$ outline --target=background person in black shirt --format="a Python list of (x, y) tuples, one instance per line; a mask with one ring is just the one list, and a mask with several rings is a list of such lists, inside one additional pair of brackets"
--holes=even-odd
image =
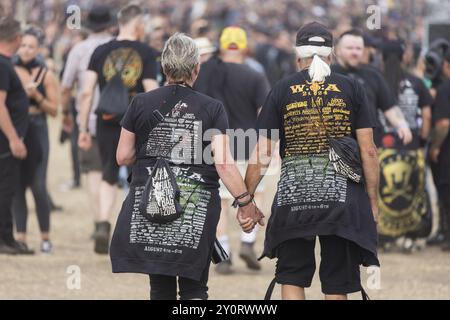
[(19, 159), (25, 159), (27, 155), (27, 150), (22, 140), (28, 128), (28, 98), (10, 60), (11, 56), (15, 54), (21, 43), (21, 36), (20, 23), (9, 17), (4, 17), (0, 19), (0, 253), (13, 254), (22, 253), (21, 246), (13, 239), (13, 229), (12, 202), (19, 174)]
[[(401, 111), (395, 104), (395, 99), (390, 88), (387, 85), (381, 73), (374, 68), (363, 64), (364, 52), (364, 43), (363, 34), (358, 30), (350, 30), (342, 34), (339, 38), (336, 47), (336, 64), (332, 66), (332, 71), (346, 75), (355, 79), (362, 85), (366, 92), (370, 110), (375, 117), (380, 109), (390, 123), (396, 130), (399, 137), (405, 145), (411, 142), (412, 135), (407, 123)], [(375, 141), (378, 146), (381, 133), (378, 128), (375, 131)], [(378, 121), (378, 127), (380, 126)]]
[(444, 220), (442, 224), (443, 232), (445, 239), (441, 249), (446, 251), (450, 251), (450, 166), (450, 138), (449, 134), (450, 122), (450, 49), (446, 54), (442, 70), (446, 80), (438, 87), (435, 100), (432, 109), (434, 126), (431, 145), (429, 153), (432, 163), (433, 174), (438, 191), (441, 210), (445, 211), (440, 216)]
[[(101, 92), (105, 87), (109, 80), (113, 78), (120, 66), (124, 67), (120, 78), (129, 92), (130, 100), (138, 93), (152, 90), (158, 87), (156, 80), (157, 64), (153, 50), (139, 40), (143, 38), (144, 26), (143, 11), (138, 5), (127, 5), (118, 13), (119, 31), (117, 38), (98, 47), (92, 54), (88, 68), (85, 75), (85, 81), (80, 106), (80, 125), (79, 146), (84, 150), (91, 148), (91, 137), (88, 131), (88, 118), (96, 84), (98, 82)], [(118, 180), (119, 167), (115, 158), (121, 128), (112, 115), (103, 114), (97, 117), (97, 138), (103, 170), (103, 179), (100, 189), (100, 202), (99, 219), (95, 236), (95, 252), (102, 254), (107, 254), (110, 229), (109, 217), (115, 200), (116, 184)]]
[(379, 194), (380, 214), (378, 229), (380, 236), (380, 243), (386, 249), (390, 249), (396, 238), (404, 237), (398, 241), (404, 251), (408, 253), (416, 249), (416, 238), (426, 238), (431, 231), (431, 215), (429, 202), (425, 186), (425, 159), (424, 148), (429, 136), (431, 125), (431, 110), (432, 98), (423, 81), (405, 70), (404, 60), (405, 50), (403, 42), (399, 40), (385, 40), (382, 46), (383, 74), (389, 86), (396, 95), (397, 104), (404, 115), (412, 132), (413, 138), (412, 142), (405, 146), (395, 133), (395, 129), (388, 124), (382, 112), (378, 112), (382, 132), (379, 155), (381, 173)]
[[(222, 32), (220, 39), (220, 56), (214, 56), (202, 65), (198, 79), (195, 83), (194, 88), (199, 91), (221, 101), (224, 105), (228, 116), (230, 129), (239, 129), (230, 139), (232, 146), (232, 153), (236, 161), (243, 175), (246, 167), (246, 161), (249, 157), (249, 150), (252, 150), (256, 141), (256, 134), (254, 130), (258, 113), (270, 89), (268, 81), (265, 75), (254, 70), (245, 63), (248, 47), (247, 35), (243, 29), (238, 27), (227, 27)], [(218, 227), (217, 236), (225, 251), (230, 253), (228, 232), (227, 228), (230, 203), (232, 196), (223, 184), (220, 189), (220, 193), (222, 200), (222, 212)], [(241, 246), (239, 255), (246, 263), (250, 269), (259, 270), (260, 266), (253, 248), (257, 229), (250, 234), (241, 233)], [(231, 273), (231, 260), (220, 263), (215, 270), (223, 275)], [(263, 200), (262, 193), (264, 188), (261, 184), (255, 195), (256, 201), (260, 206)], [(246, 133), (253, 137), (246, 141)]]

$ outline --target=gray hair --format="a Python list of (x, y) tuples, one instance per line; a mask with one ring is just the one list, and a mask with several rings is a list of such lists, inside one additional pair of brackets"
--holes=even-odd
[(199, 49), (193, 39), (181, 33), (176, 33), (167, 40), (164, 47), (161, 58), (161, 62), (164, 73), (167, 77), (174, 81), (180, 81), (191, 80), (192, 73), (200, 61)]

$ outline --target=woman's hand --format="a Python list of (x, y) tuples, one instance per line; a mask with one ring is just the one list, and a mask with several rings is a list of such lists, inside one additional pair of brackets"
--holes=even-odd
[(263, 213), (259, 209), (253, 202), (238, 209), (237, 216), (238, 221), (243, 231), (248, 233), (252, 231), (256, 224), (257, 223), (263, 226), (265, 225)]
[(250, 233), (254, 228), (256, 224), (250, 217), (244, 218), (242, 212), (238, 211), (237, 216), (236, 215), (239, 224), (243, 231), (247, 233)]

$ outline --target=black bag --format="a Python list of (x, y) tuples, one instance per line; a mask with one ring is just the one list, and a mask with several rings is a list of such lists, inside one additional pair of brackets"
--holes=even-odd
[[(145, 187), (139, 205), (139, 209), (142, 215), (151, 222), (158, 223), (169, 223), (181, 217), (185, 209), (180, 204), (180, 190), (177, 184), (175, 176), (168, 162), (164, 156), (170, 156), (166, 154), (158, 158), (146, 182)], [(155, 122), (151, 131), (161, 122), (164, 121), (164, 117), (173, 107), (176, 102), (181, 100), (188, 94), (185, 90), (180, 94), (176, 94), (178, 90), (174, 89), (169, 99), (165, 100), (159, 110), (155, 110), (153, 114)], [(141, 156), (146, 147), (145, 143), (139, 152)], [(177, 144), (175, 143), (172, 148)]]
[[(127, 87), (123, 83), (122, 78), (122, 74), (134, 50), (130, 48), (127, 56), (119, 70), (116, 69), (116, 73), (105, 86), (102, 91), (100, 97), (97, 109), (96, 110), (96, 114), (101, 117), (104, 121), (108, 121), (114, 123), (119, 123), (126, 112), (129, 102), (129, 92)], [(113, 63), (115, 69), (115, 63), (114, 64)]]
[[(343, 175), (354, 182), (359, 183), (363, 181), (362, 166), (359, 147), (356, 139), (351, 136), (345, 136), (337, 138), (334, 138), (329, 135), (327, 128), (324, 122), (322, 112), (318, 106), (318, 111), (322, 125), (324, 128), (329, 145), (329, 159), (332, 164), (335, 171)], [(313, 100), (311, 105), (315, 105)]]
[(156, 162), (150, 175), (145, 185), (145, 188), (139, 204), (140, 213), (150, 221), (156, 223), (169, 223), (179, 218), (183, 214), (183, 209), (180, 204), (180, 190), (177, 184), (176, 179), (167, 161), (160, 157)]
[(362, 179), (362, 165), (360, 155), (359, 147), (356, 140), (350, 136), (346, 136), (339, 138), (329, 138), (329, 159), (332, 163), (335, 171), (345, 176), (356, 183), (360, 183)]

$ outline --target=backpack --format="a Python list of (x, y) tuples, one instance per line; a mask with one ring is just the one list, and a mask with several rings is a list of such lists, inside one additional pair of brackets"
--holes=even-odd
[[(176, 181), (176, 178), (168, 162), (165, 157), (170, 155), (166, 154), (158, 157), (154, 166), (145, 184), (145, 187), (140, 200), (139, 207), (140, 213), (151, 222), (156, 223), (169, 223), (181, 217), (185, 209), (180, 204), (180, 190)], [(152, 113), (156, 121), (151, 131), (155, 129), (159, 123), (163, 122), (165, 116), (173, 107), (176, 101), (184, 99), (190, 92), (183, 91), (179, 94), (174, 90), (169, 98), (163, 101), (163, 105)], [(144, 143), (139, 153), (143, 154), (142, 150), (147, 146)], [(170, 152), (176, 146), (176, 142), (168, 152)]]
[[(99, 116), (105, 121), (115, 123), (119, 123), (126, 112), (129, 102), (129, 91), (122, 81), (122, 74), (134, 50), (129, 48), (129, 52), (122, 65), (119, 70), (115, 69), (116, 73), (104, 87), (101, 93), (96, 113)], [(116, 63), (112, 64), (115, 68)]]

